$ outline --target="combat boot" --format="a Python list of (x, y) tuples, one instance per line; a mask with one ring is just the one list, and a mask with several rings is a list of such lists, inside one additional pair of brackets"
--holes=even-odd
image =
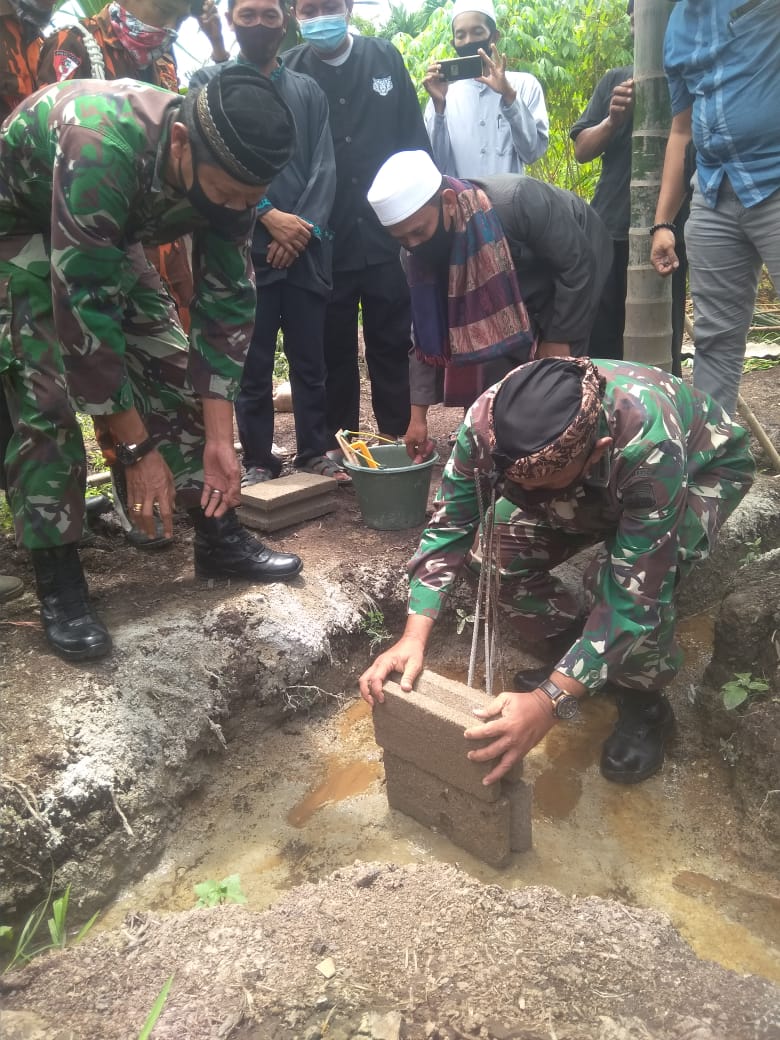
[(617, 696), (618, 719), (614, 729), (603, 745), (600, 769), (604, 777), (615, 782), (629, 784), (641, 782), (658, 771), (663, 764), (665, 743), (674, 726), (674, 714), (668, 699), (657, 690), (650, 693), (625, 689)]
[(89, 601), (88, 592), (76, 544), (70, 544), (54, 548), (30, 550), (35, 572), (37, 591), (41, 604), (41, 618), (47, 640), (62, 657), (69, 661), (77, 661), (101, 657), (109, 653), (112, 647), (112, 640), (106, 628), (95, 614)]
[(293, 578), (301, 571), (303, 564), (297, 555), (272, 551), (241, 526), (234, 510), (230, 509), (219, 518), (205, 516), (201, 508), (188, 510), (195, 527), (194, 559), (195, 573), (200, 578), (225, 578), (259, 582), (287, 581)]

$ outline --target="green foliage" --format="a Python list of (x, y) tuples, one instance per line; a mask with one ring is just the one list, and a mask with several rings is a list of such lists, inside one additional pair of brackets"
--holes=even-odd
[[(94, 17), (105, 5), (105, 0), (76, 0), (76, 4), (81, 10), (85, 17)], [(60, 0), (55, 6), (55, 10), (58, 10), (68, 2), (68, 0)]]
[(741, 558), (740, 563), (742, 566), (753, 562), (762, 555), (762, 538), (759, 537), (754, 540), (744, 542), (745, 546), (748, 550), (745, 555)]
[(283, 334), (280, 330), (277, 336), (273, 369), (273, 379), (277, 382), (281, 382), (289, 380), (289, 362), (283, 347)]
[(10, 507), (8, 503), (6, 494), (0, 492), (0, 531), (11, 533), (13, 530), (13, 518)]
[(457, 607), (456, 612), (457, 621), (456, 626), (457, 635), (461, 635), (464, 631), (466, 625), (469, 624), (473, 625), (475, 621), (475, 614), (470, 614), (465, 610)]
[[(759, 310), (755, 312), (749, 334), (750, 340), (757, 340), (776, 344), (780, 343), (780, 313), (770, 310)], [(760, 362), (764, 360), (764, 364), (756, 364), (755, 368), (768, 367), (779, 363), (780, 359), (748, 359), (749, 361)], [(750, 371), (746, 367), (744, 371)]]
[(752, 696), (767, 692), (769, 688), (768, 684), (761, 680), (754, 679), (751, 673), (736, 673), (735, 678), (722, 686), (721, 691), (724, 707), (728, 710), (734, 710), (745, 702)]
[(211, 879), (194, 886), (194, 891), (198, 898), (195, 908), (213, 907), (217, 905), (229, 903), (238, 904), (244, 904), (248, 902), (241, 888), (239, 875), (235, 874), (227, 877), (220, 881)]
[[(568, 132), (584, 109), (598, 80), (609, 68), (632, 63), (632, 48), (630, 31), (624, 0), (571, 0), (566, 5), (550, 0), (510, 0), (497, 5), (498, 26), (502, 34), (498, 48), (507, 54), (509, 69), (533, 73), (543, 85), (550, 121), (550, 145), (545, 156), (528, 169), (531, 175), (590, 197), (598, 176), (598, 164), (578, 166)], [(403, 55), (422, 104), (428, 100), (421, 82), (431, 61), (455, 55), (451, 47), (450, 11), (448, 7), (435, 10), (423, 31), (416, 36), (401, 32), (392, 39)]]
[(384, 642), (390, 640), (392, 636), (385, 626), (384, 614), (372, 601), (369, 606), (362, 611), (360, 629), (371, 637), (370, 652), (373, 653)]
[[(93, 915), (71, 940), (68, 935), (67, 920), (69, 905), (70, 886), (68, 884), (62, 896), (51, 901), (51, 888), (46, 898), (30, 914), (23, 924), (8, 962), (4, 969), (3, 975), (19, 964), (25, 964), (35, 956), (45, 951), (53, 949), (63, 949), (69, 943), (78, 944), (90, 930), (98, 917), (98, 912)], [(4, 942), (13, 944), (15, 930), (9, 926), (0, 926), (0, 937)], [(36, 944), (36, 940), (40, 932), (45, 919), (50, 941)], [(51, 908), (51, 916), (46, 920), (46, 914)]]
[(151, 1010), (138, 1036), (138, 1040), (148, 1040), (152, 1033), (154, 1027), (163, 1009), (175, 976), (171, 975), (166, 981), (159, 993)]
[[(780, 358), (762, 358), (746, 357), (743, 363), (743, 373), (757, 371), (770, 370), (779, 365), (780, 365)], [(780, 330), (779, 328), (777, 342), (780, 343)]]

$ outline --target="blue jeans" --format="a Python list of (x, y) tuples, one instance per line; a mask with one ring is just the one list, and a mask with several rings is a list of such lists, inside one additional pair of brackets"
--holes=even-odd
[(754, 313), (756, 294), (762, 263), (766, 265), (776, 289), (780, 289), (780, 189), (759, 204), (746, 209), (739, 200), (725, 177), (714, 209), (708, 208), (696, 186), (685, 232), (695, 324), (694, 386), (714, 397), (730, 414), (735, 414), (748, 330)]

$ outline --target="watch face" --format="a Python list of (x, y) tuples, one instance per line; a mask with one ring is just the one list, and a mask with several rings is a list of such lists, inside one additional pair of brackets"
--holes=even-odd
[(576, 697), (569, 695), (563, 695), (556, 700), (555, 705), (555, 713), (557, 717), (563, 720), (569, 720), (575, 717), (579, 711), (578, 701)]

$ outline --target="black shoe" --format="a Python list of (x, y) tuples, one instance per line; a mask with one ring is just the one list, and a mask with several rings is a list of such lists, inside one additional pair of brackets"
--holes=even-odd
[(659, 693), (651, 695), (637, 691), (625, 691), (618, 695), (618, 718), (615, 728), (603, 745), (600, 769), (604, 777), (615, 782), (627, 784), (639, 783), (655, 773), (661, 768), (664, 760), (664, 745), (673, 728), (675, 715), (667, 698)]
[(113, 504), (107, 496), (102, 494), (90, 496), (85, 498), (85, 510), (88, 521), (95, 519), (113, 510)]
[(228, 578), (259, 582), (287, 581), (295, 577), (302, 570), (302, 560), (296, 554), (278, 553), (267, 548), (239, 523), (234, 510), (228, 510), (221, 518), (205, 517), (201, 509), (190, 509), (190, 513), (196, 530), (194, 549), (195, 574), (200, 578)]
[(109, 653), (113, 645), (109, 632), (94, 613), (89, 600), (87, 587), (76, 546), (70, 544), (50, 549), (31, 550), (31, 554), (36, 577), (37, 592), (41, 603), (41, 616), (47, 641), (66, 660), (77, 661), (102, 657)]

